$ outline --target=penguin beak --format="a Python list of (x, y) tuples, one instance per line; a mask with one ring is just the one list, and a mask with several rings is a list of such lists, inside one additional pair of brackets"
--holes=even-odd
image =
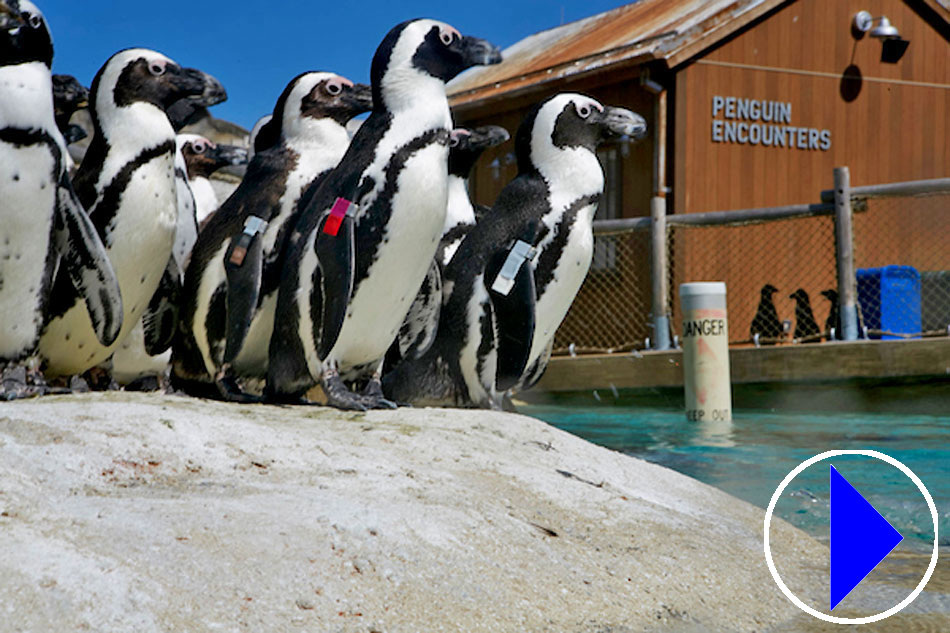
[(0, 0), (0, 28), (7, 30), (12, 30), (24, 26), (24, 22), (18, 12), (13, 10), (6, 2)]
[(373, 103), (372, 90), (371, 86), (364, 84), (355, 84), (344, 92), (344, 102), (350, 108), (352, 113), (349, 118), (353, 117), (373, 109)]
[(468, 145), (473, 148), (480, 149), (493, 147), (501, 144), (510, 139), (510, 134), (505, 128), (498, 126), (485, 126), (472, 129), (468, 141)]
[[(211, 98), (220, 98), (220, 95), (224, 90), (220, 83), (213, 77), (199, 70), (191, 68), (182, 68), (174, 69), (170, 68), (166, 75), (174, 93), (172, 102), (176, 101), (185, 97), (200, 97), (202, 101)], [(217, 103), (221, 101), (213, 101)]]
[(602, 126), (608, 137), (621, 137), (626, 136), (635, 141), (644, 137), (647, 132), (647, 124), (643, 117), (627, 109), (615, 107), (605, 107), (603, 112), (593, 112), (591, 118)]
[(214, 162), (214, 171), (227, 166), (242, 165), (248, 163), (248, 153), (247, 149), (239, 146), (218, 144), (210, 150), (209, 156)]
[(502, 57), (500, 49), (488, 41), (470, 36), (464, 36), (451, 46), (455, 47), (459, 47), (459, 52), (463, 59), (465, 69), (477, 65), (491, 65), (501, 63)]

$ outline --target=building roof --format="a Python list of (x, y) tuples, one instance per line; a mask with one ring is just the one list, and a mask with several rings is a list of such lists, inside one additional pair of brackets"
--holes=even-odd
[(487, 98), (497, 94), (508, 93), (554, 80), (587, 73), (620, 63), (641, 63), (654, 60), (663, 60), (669, 63), (694, 44), (713, 38), (717, 41), (766, 11), (780, 4), (784, 0), (642, 0), (600, 14), (526, 37), (503, 51), (503, 64), (475, 68), (461, 75), (448, 85), (448, 91), (454, 105)]
[[(503, 51), (504, 60), (500, 65), (472, 68), (447, 85), (452, 106), (457, 106), (530, 91), (548, 82), (584, 75), (619, 65), (637, 65), (657, 60), (672, 68), (693, 57), (773, 9), (792, 0), (642, 0), (600, 14), (526, 37)], [(950, 0), (922, 0), (946, 19)]]

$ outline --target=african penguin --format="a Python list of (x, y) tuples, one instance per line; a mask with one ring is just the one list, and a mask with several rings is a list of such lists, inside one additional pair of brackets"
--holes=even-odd
[[(436, 334), (442, 299), (442, 270), (455, 252), (467, 232), (476, 224), (476, 210), (469, 196), (468, 177), (477, 160), (485, 150), (509, 140), (510, 135), (504, 128), (497, 126), (485, 126), (476, 129), (457, 128), (451, 132), (448, 165), (448, 188), (447, 213), (438, 250), (428, 272), (386, 357), (386, 368), (391, 369), (404, 358), (418, 358), (431, 344)], [(484, 213), (488, 208), (482, 207), (479, 214)]]
[[(468, 229), (476, 223), (476, 208), (469, 196), (468, 180), (470, 173), (478, 159), (486, 149), (502, 144), (511, 138), (508, 131), (499, 126), (485, 126), (472, 129), (459, 128), (453, 136), (453, 143), (450, 148), (448, 164), (448, 196), (446, 220), (443, 228), (439, 251), (436, 258), (445, 266), (454, 254)], [(478, 215), (485, 213), (488, 208), (479, 208)]]
[(192, 134), (179, 134), (175, 139), (183, 141), (180, 150), (186, 164), (188, 181), (194, 197), (196, 219), (200, 230), (208, 218), (219, 206), (218, 198), (209, 179), (214, 172), (226, 166), (242, 165), (247, 163), (248, 150), (242, 147), (224, 144), (217, 144), (201, 136)]
[(70, 75), (57, 74), (52, 76), (55, 119), (58, 128), (65, 138), (67, 145), (74, 143), (86, 137), (86, 133), (80, 125), (70, 124), (70, 119), (77, 110), (88, 107), (89, 91), (76, 78)]
[(771, 284), (767, 283), (760, 289), (760, 300), (750, 327), (750, 337), (761, 345), (774, 345), (777, 339), (781, 338), (784, 331), (782, 323), (779, 318), (774, 304), (773, 295), (778, 289)]
[(271, 120), (258, 131), (257, 150), (239, 187), (211, 217), (199, 236), (185, 280), (181, 323), (174, 350), (175, 383), (192, 393), (202, 394), (208, 385), (217, 385), (211, 395), (244, 399), (236, 377), (265, 377), (285, 239), (295, 222), (302, 197), (333, 168), (344, 154), (350, 142), (345, 126), (351, 118), (372, 109), (372, 95), (369, 87), (328, 72), (306, 72), (291, 80), (278, 100)]
[(0, 218), (0, 370), (21, 363), (29, 366), (29, 378), (37, 389), (24, 384), (14, 385), (4, 377), (0, 397), (6, 398), (42, 392), (42, 376), (38, 375), (35, 353), (44, 322), (49, 318), (52, 285), (57, 269), (89, 328), (89, 336), (98, 345), (108, 345), (118, 337), (122, 323), (122, 304), (118, 282), (103, 245), (67, 178), (66, 144), (55, 123), (51, 73), (53, 51), (51, 37), (43, 14), (28, 0), (4, 0), (0, 2)]
[(796, 322), (794, 333), (794, 338), (801, 339), (815, 336), (819, 334), (820, 330), (814, 317), (810, 302), (809, 296), (804, 289), (800, 288), (789, 296), (789, 298), (795, 300), (796, 304), (795, 312)]
[[(170, 345), (177, 325), (177, 310), (183, 273), (197, 236), (197, 218), (198, 197), (196, 184), (189, 175), (191, 163), (207, 161), (213, 163), (217, 160), (217, 145), (200, 135), (178, 134), (176, 138), (176, 188), (178, 203), (178, 222), (172, 256), (174, 263), (163, 277), (142, 318), (120, 344), (112, 356), (111, 371), (116, 382), (128, 389), (151, 390), (160, 388), (171, 357)], [(241, 150), (234, 155), (243, 155), (243, 148), (235, 148)], [(232, 164), (229, 157), (224, 164)]]
[[(436, 254), (446, 214), (448, 142), (452, 124), (444, 83), (472, 65), (501, 62), (500, 51), (488, 42), (468, 36), (441, 22), (420, 18), (399, 24), (388, 33), (375, 53), (371, 68), (373, 112), (357, 131), (345, 156), (317, 189), (293, 232), (282, 277), (272, 342), (266, 392), (275, 400), (298, 400), (317, 380), (321, 381), (329, 405), (341, 408), (362, 409), (393, 405), (381, 395), (379, 368)], [(368, 379), (366, 392), (359, 396), (344, 385), (343, 379)]]
[(174, 132), (164, 109), (184, 96), (203, 93), (210, 78), (200, 71), (183, 68), (162, 54), (144, 49), (127, 49), (114, 54), (98, 72), (92, 84), (90, 109), (94, 125), (93, 139), (73, 182), (81, 202), (87, 209), (118, 276), (124, 310), (122, 330), (114, 343), (105, 346), (93, 336), (88, 317), (78, 308), (75, 293), (63, 283), (63, 275), (57, 275), (51, 303), (51, 317), (42, 334), (39, 349), (52, 376), (78, 374), (107, 359), (140, 319), (165, 273), (172, 251), (178, 214), (174, 173), (175, 149)]
[(601, 142), (624, 135), (637, 139), (646, 133), (645, 119), (627, 109), (608, 107), (585, 95), (565, 93), (551, 97), (534, 108), (520, 125), (515, 141), (519, 175), (503, 189), (489, 213), (470, 230), (444, 271), (444, 299), (436, 341), (419, 360), (407, 361), (383, 378), (384, 393), (393, 399), (415, 403), (501, 408), (504, 392), (541, 376), (555, 332), (583, 282), (591, 263), (593, 250), (592, 219), (604, 186), (604, 175), (595, 151)]
[(826, 289), (821, 292), (822, 296), (829, 300), (830, 304), (829, 309), (829, 313), (825, 323), (825, 332), (827, 340), (843, 340), (843, 334), (840, 316), (838, 291), (834, 289)]

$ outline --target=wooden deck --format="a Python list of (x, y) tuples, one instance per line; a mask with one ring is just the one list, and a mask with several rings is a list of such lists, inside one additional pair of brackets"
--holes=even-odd
[[(923, 340), (835, 342), (787, 345), (772, 347), (743, 347), (730, 349), (732, 384), (778, 383), (783, 382), (829, 382), (862, 379), (903, 379), (944, 376), (950, 382), (950, 338), (932, 338)], [(598, 389), (632, 389), (683, 386), (682, 351), (626, 353), (553, 358), (543, 378), (535, 389), (550, 392), (582, 391)]]

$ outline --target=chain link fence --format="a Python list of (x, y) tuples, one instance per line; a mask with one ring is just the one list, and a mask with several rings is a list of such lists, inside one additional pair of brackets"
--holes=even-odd
[(555, 336), (554, 354), (627, 351), (645, 348), (645, 338), (651, 336), (652, 326), (650, 311), (652, 300), (650, 269), (650, 234), (648, 230), (621, 232), (595, 235), (595, 247), (591, 269), (567, 316)]
[(672, 327), (677, 334), (682, 320), (678, 296), (678, 284), (695, 281), (722, 281), (726, 283), (729, 317), (730, 344), (777, 344), (793, 342), (815, 342), (830, 336), (829, 325), (835, 323), (831, 302), (837, 310), (834, 217), (821, 216), (787, 219), (753, 224), (718, 226), (675, 226), (670, 228), (672, 280), (670, 284)]
[(860, 326), (870, 338), (894, 339), (927, 336), (946, 336), (950, 331), (950, 192), (940, 195), (867, 199), (867, 212), (854, 215), (854, 251), (861, 321)]
[[(670, 216), (666, 243), (667, 247), (670, 324), (675, 336), (682, 321), (678, 297), (679, 284), (692, 281), (722, 281), (726, 282), (731, 345), (774, 345), (816, 342), (843, 338), (838, 313), (835, 215), (801, 215), (733, 225), (731, 217), (708, 223), (683, 224)], [(863, 338), (895, 339), (950, 335), (950, 191), (950, 181), (940, 180), (866, 187), (853, 191), (853, 248), (857, 282), (859, 329)], [(595, 253), (591, 270), (555, 339), (555, 354), (608, 353), (649, 348), (653, 337), (650, 224), (638, 221), (627, 230), (595, 228)], [(921, 182), (930, 195), (908, 195), (906, 191), (919, 193)], [(902, 189), (896, 198), (893, 189)]]

